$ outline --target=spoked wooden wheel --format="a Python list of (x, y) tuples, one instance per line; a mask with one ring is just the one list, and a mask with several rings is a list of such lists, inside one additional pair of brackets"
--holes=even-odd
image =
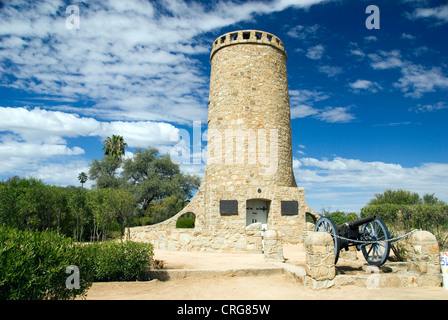
[(375, 220), (370, 222), (363, 225), (361, 230), (362, 240), (365, 241), (373, 241), (369, 244), (362, 244), (361, 246), (362, 252), (367, 262), (371, 265), (380, 266), (384, 264), (389, 257), (390, 249), (390, 242), (388, 241), (390, 238), (389, 232), (385, 223), (381, 219), (377, 218)]
[(320, 232), (328, 232), (332, 236), (334, 241), (335, 257), (335, 264), (337, 263), (339, 255), (340, 247), (340, 242), (339, 242), (337, 226), (336, 225), (332, 219), (328, 217), (321, 217), (317, 222), (315, 227), (315, 231)]

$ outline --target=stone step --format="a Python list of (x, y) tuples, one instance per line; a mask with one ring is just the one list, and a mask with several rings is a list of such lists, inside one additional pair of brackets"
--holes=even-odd
[(283, 274), (285, 270), (281, 267), (252, 267), (248, 268), (226, 269), (187, 269), (163, 269), (147, 270), (144, 275), (149, 279), (157, 279), (163, 281), (174, 279), (200, 279), (222, 277), (226, 277), (259, 276), (263, 275), (265, 276)]

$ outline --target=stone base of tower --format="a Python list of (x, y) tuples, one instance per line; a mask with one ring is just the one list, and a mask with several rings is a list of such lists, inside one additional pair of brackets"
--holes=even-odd
[[(153, 244), (155, 248), (169, 250), (236, 252), (263, 253), (262, 236), (265, 230), (276, 230), (281, 236), (284, 243), (300, 243), (304, 237), (304, 231), (306, 231), (306, 214), (316, 218), (320, 217), (305, 203), (305, 188), (292, 187), (266, 186), (259, 188), (248, 186), (234, 186), (229, 189), (214, 189), (203, 183), (192, 201), (182, 210), (170, 219), (154, 225), (129, 228), (129, 239), (134, 241), (149, 242)], [(195, 227), (190, 229), (176, 228), (176, 223), (179, 218), (186, 213), (193, 213), (195, 217)]]

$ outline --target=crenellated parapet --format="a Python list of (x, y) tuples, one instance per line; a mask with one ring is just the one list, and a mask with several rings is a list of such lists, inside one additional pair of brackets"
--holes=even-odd
[(260, 44), (273, 46), (281, 51), (286, 55), (286, 51), (283, 43), (279, 38), (272, 34), (267, 32), (255, 30), (241, 30), (227, 33), (217, 38), (213, 43), (210, 59), (211, 60), (216, 52), (225, 46), (229, 46), (237, 44), (247, 43), (256, 44)]

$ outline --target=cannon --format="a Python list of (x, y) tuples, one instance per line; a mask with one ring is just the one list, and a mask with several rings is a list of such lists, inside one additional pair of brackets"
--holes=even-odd
[(375, 216), (371, 216), (338, 225), (329, 217), (323, 216), (316, 222), (315, 231), (328, 232), (333, 236), (335, 252), (335, 264), (337, 263), (341, 249), (349, 250), (349, 246), (355, 246), (358, 251), (361, 250), (365, 259), (369, 265), (380, 266), (384, 264), (389, 257), (390, 247), (390, 235), (386, 224), (379, 218)]

